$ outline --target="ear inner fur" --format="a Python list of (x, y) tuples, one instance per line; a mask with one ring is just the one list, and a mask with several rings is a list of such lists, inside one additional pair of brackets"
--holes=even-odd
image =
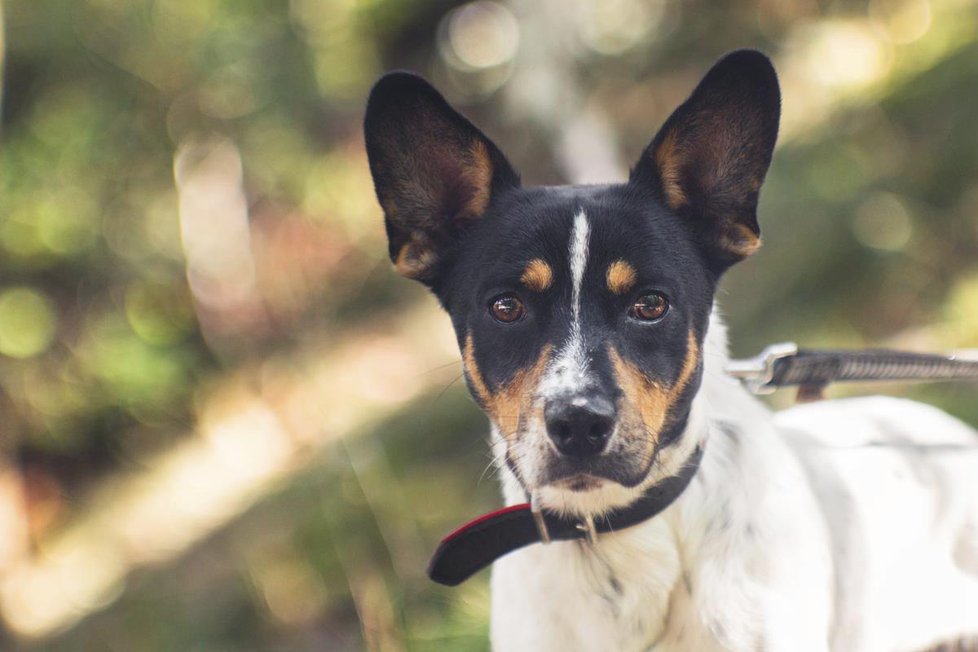
[(521, 283), (530, 290), (536, 292), (541, 292), (545, 291), (551, 287), (553, 280), (553, 271), (550, 265), (542, 259), (537, 258), (530, 261), (524, 270), (520, 278)]
[(531, 413), (534, 409), (534, 399), (536, 387), (549, 361), (552, 348), (549, 344), (543, 347), (537, 359), (531, 367), (518, 370), (506, 384), (498, 387), (494, 393), (486, 383), (476, 363), (473, 339), (470, 331), (466, 337), (463, 354), (463, 359), (465, 370), (477, 395), (489, 416), (507, 439), (515, 439), (519, 433), (522, 416)]
[(493, 165), (487, 146), (483, 141), (475, 139), (469, 149), (471, 164), (463, 169), (462, 176), (464, 180), (471, 188), (471, 196), (465, 204), (460, 214), (463, 219), (472, 219), (481, 216), (485, 211), (490, 201), (493, 173)]
[(759, 191), (769, 166), (777, 135), (780, 113), (780, 93), (776, 74), (769, 60), (759, 52), (743, 50), (729, 54), (714, 65), (687, 100), (672, 113), (632, 171), (630, 182), (657, 193), (661, 202), (692, 227), (712, 269), (718, 273), (757, 250), (760, 245), (757, 206)]
[(464, 117), (452, 108), (437, 90), (417, 75), (395, 71), (381, 78), (371, 91), (364, 120), (364, 131), (369, 163), (377, 195), (385, 214), (390, 256), (397, 271), (405, 276), (422, 281), (435, 289), (441, 272), (452, 258), (461, 235), (486, 212), (496, 192), (519, 186), (519, 178), (496, 146)]
[(613, 294), (620, 295), (625, 294), (633, 288), (636, 282), (636, 272), (633, 266), (624, 260), (619, 260), (612, 263), (607, 270), (606, 279), (607, 285), (609, 289)]
[(668, 133), (655, 152), (655, 159), (659, 172), (664, 196), (667, 204), (671, 209), (675, 210), (686, 204), (688, 199), (681, 183), (681, 174), (682, 160), (677, 147), (677, 133), (673, 131)]
[(631, 407), (636, 410), (632, 414), (622, 413), (622, 422), (635, 426), (641, 426), (642, 431), (651, 433), (649, 445), (654, 447), (668, 414), (687, 387), (700, 363), (699, 346), (694, 331), (688, 331), (687, 351), (682, 370), (674, 383), (668, 386), (651, 379), (636, 366), (622, 357), (614, 347), (609, 347), (609, 356), (612, 362), (618, 383), (623, 393), (622, 407)]

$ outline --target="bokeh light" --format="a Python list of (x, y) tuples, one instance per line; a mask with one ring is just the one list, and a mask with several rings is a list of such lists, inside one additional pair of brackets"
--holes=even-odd
[(57, 328), (57, 316), (51, 301), (43, 294), (31, 288), (18, 287), (0, 291), (0, 354), (15, 358), (30, 358), (43, 352), (52, 344)]
[[(925, 349), (978, 348), (978, 67), (977, 0), (870, 0), (866, 3), (771, 0), (720, 4), (704, 0), (484, 0), (431, 3), (396, 0), (131, 0), (78, 0), (69, 4), (0, 0), (0, 94), (0, 641), (0, 647), (27, 651), (284, 649), (349, 651), (367, 649), (487, 650), (488, 583), (482, 576), (448, 596), (423, 579), (424, 559), (447, 528), (500, 502), (485, 444), (485, 421), (467, 397), (455, 337), (430, 294), (393, 274), (361, 133), (365, 94), (383, 70), (410, 68), (428, 77), (504, 150), (527, 184), (622, 180), (658, 127), (716, 57), (731, 48), (756, 47), (772, 55), (784, 92), (780, 142), (758, 211), (766, 246), (725, 278), (721, 299), (737, 353), (752, 353), (772, 340), (794, 339), (806, 345), (897, 345)], [(972, 423), (978, 422), (974, 393), (945, 386), (922, 396)]]

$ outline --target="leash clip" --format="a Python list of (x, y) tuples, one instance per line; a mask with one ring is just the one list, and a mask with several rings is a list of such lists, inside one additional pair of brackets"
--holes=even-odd
[(589, 513), (585, 517), (583, 522), (576, 524), (576, 528), (580, 531), (585, 532), (587, 542), (593, 546), (597, 540), (597, 533), (593, 518)]
[(798, 351), (797, 345), (791, 341), (769, 345), (757, 356), (749, 359), (731, 360), (725, 368), (726, 373), (742, 381), (751, 392), (759, 395), (772, 393), (777, 389), (770, 384), (774, 377), (775, 365), (778, 360), (797, 355)]
[(542, 543), (547, 545), (552, 541), (544, 518), (539, 500), (538, 493), (536, 491), (531, 495), (530, 502), (531, 513)]

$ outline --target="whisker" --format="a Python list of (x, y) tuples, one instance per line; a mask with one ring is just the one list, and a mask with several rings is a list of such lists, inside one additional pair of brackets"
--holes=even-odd
[(438, 394), (433, 401), (439, 401), (449, 389), (459, 380), (464, 376), (464, 371), (452, 379)]

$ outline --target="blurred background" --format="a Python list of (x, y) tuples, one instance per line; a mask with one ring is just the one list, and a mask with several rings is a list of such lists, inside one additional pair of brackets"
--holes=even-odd
[[(727, 277), (722, 297), (737, 355), (752, 354), (769, 341), (794, 340), (809, 346), (885, 345), (937, 351), (978, 346), (978, 2), (974, 0), (524, 0), (472, 2), (383, 0), (1, 0), (3, 72), (0, 148), (0, 649), (61, 651), (487, 650), (487, 573), (453, 591), (424, 579), (425, 559), (446, 530), (500, 504), (485, 442), (486, 422), (466, 395), (449, 323), (422, 289), (391, 272), (359, 128), (366, 94), (377, 75), (393, 67), (419, 70), (501, 145), (529, 184), (620, 180), (666, 116), (721, 53), (745, 45), (769, 52), (781, 74), (784, 103), (783, 133), (760, 205), (766, 247)], [(882, 387), (930, 401), (978, 425), (975, 386)]]

